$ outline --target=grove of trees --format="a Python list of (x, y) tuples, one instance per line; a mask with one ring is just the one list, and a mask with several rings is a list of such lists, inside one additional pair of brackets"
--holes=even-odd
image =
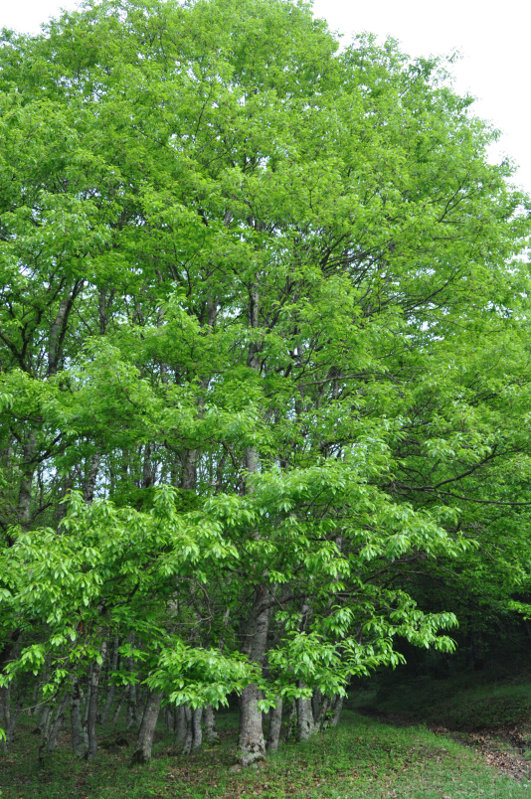
[[(496, 133), (472, 115), (471, 100), (453, 94), (442, 62), (410, 59), (392, 41), (381, 47), (366, 35), (343, 47), (306, 3), (287, 0), (101, 0), (49, 23), (38, 37), (3, 31), (0, 53), (0, 721), (8, 747), (19, 713), (32, 709), (42, 729), (42, 757), (53, 748), (59, 724), (67, 717), (75, 756), (95, 757), (99, 725), (124, 712), (129, 727), (140, 726), (135, 760), (148, 760), (159, 709), (187, 752), (215, 733), (213, 712), (232, 695), (240, 700), (240, 762), (250, 765), (278, 746), (283, 709), (301, 739), (338, 720), (342, 699), (352, 679), (401, 661), (400, 641), (451, 652), (455, 594), (498, 622), (529, 611), (530, 417), (529, 279), (525, 250), (530, 230), (528, 198), (510, 185), (511, 165), (489, 163), (486, 150)], [(419, 583), (437, 585), (440, 608), (420, 603)]]

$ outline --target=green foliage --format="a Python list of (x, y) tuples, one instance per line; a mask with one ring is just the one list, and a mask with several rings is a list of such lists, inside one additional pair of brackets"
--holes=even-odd
[[(511, 187), (508, 167), (488, 163), (485, 150), (496, 135), (448, 88), (443, 64), (409, 59), (390, 41), (381, 48), (364, 36), (339, 53), (336, 40), (306, 4), (277, 0), (201, 0), (183, 5), (172, 0), (104, 0), (62, 17), (35, 38), (5, 32), (0, 54), (0, 275), (0, 491), (3, 546), (0, 556), (0, 632), (7, 643), (3, 682), (23, 686), (25, 672), (41, 677), (49, 692), (59, 691), (100, 657), (103, 642), (116, 635), (136, 669), (118, 668), (112, 680), (145, 682), (173, 702), (220, 703), (255, 680), (266, 696), (294, 697), (312, 688), (329, 695), (343, 692), (351, 678), (401, 661), (397, 639), (450, 652), (454, 645), (446, 634), (472, 598), (491, 614), (529, 611), (529, 438), (525, 421), (529, 405), (529, 280), (523, 255), (529, 235), (529, 199)], [(264, 652), (252, 656), (248, 640), (261, 594), (268, 594), (271, 620)]]

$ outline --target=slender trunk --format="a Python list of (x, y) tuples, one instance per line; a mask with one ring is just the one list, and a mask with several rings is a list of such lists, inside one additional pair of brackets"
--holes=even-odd
[(150, 692), (145, 707), (139, 731), (135, 750), (132, 757), (132, 763), (146, 763), (150, 761), (151, 757), (153, 741), (160, 709), (162, 695), (154, 692)]
[(286, 738), (290, 741), (296, 739), (297, 723), (297, 716), (296, 701), (291, 701), (289, 711), (287, 722)]
[(185, 450), (182, 460), (183, 462), (183, 468), (181, 478), (181, 489), (192, 491), (196, 489), (197, 479), (197, 470), (198, 450)]
[(330, 726), (335, 727), (339, 722), (343, 707), (344, 701), (344, 697), (339, 695), (334, 698), (332, 705), (332, 712), (330, 720)]
[(202, 731), (202, 723), (203, 708), (195, 708), (191, 714), (192, 738), (192, 750), (199, 749), (202, 745), (203, 736)]
[(192, 751), (193, 743), (192, 714), (192, 711), (186, 703), (183, 707), (184, 729), (184, 733), (182, 750), (183, 754), (188, 754)]
[(36, 464), (33, 460), (36, 454), (37, 448), (37, 439), (36, 434), (33, 430), (24, 444), (22, 456), (23, 460), (21, 467), (22, 472), (19, 486), (17, 516), (18, 520), (23, 527), (27, 527), (31, 520), (31, 510), (32, 488)]
[[(101, 718), (101, 723), (106, 725), (110, 713), (116, 690), (113, 682), (108, 687), (106, 700), (105, 703)], [(117, 671), (119, 658), (119, 653), (118, 651), (120, 643), (119, 637), (115, 635), (113, 643), (113, 652), (109, 668), (111, 673)]]
[(219, 740), (219, 736), (216, 730), (215, 714), (212, 705), (207, 705), (204, 709), (204, 715), (203, 713), (205, 738), (208, 744), (212, 744)]
[(314, 716), (318, 729), (321, 730), (325, 729), (328, 725), (329, 717), (329, 713), (331, 705), (331, 698), (325, 695), (321, 695), (316, 703), (316, 706), (314, 712)]
[(91, 457), (87, 473), (83, 487), (83, 497), (86, 503), (91, 503), (93, 499), (100, 461), (100, 452), (94, 452)]
[(120, 696), (118, 704), (114, 712), (112, 719), (112, 724), (116, 724), (119, 718), (125, 698), (124, 694), (123, 692), (121, 696)]
[(166, 708), (164, 716), (165, 723), (166, 725), (166, 729), (168, 733), (172, 733), (174, 730), (174, 714), (170, 708)]
[(337, 695), (332, 698), (325, 696), (322, 697), (320, 704), (318, 716), (316, 718), (316, 725), (320, 731), (328, 728), (337, 726), (342, 710), (344, 701), (344, 697)]
[(179, 705), (174, 711), (174, 728), (176, 740), (178, 744), (184, 744), (186, 737), (186, 722), (185, 705)]
[(9, 745), (13, 742), (16, 724), (22, 711), (22, 703), (18, 700), (14, 709), (11, 700), (11, 691), (9, 685), (0, 689), (0, 725), (4, 730), (5, 734), (5, 738), (2, 743), (3, 752), (8, 752)]
[(74, 756), (80, 758), (86, 758), (88, 750), (88, 735), (87, 728), (83, 721), (81, 710), (81, 706), (82, 698), (80, 686), (78, 680), (76, 679), (73, 687), (71, 701), (71, 732), (72, 748)]
[(126, 730), (129, 730), (138, 724), (137, 699), (137, 688), (135, 684), (128, 685), (127, 698)]
[[(90, 761), (95, 758), (97, 751), (96, 722), (97, 722), (97, 705), (99, 682), (101, 671), (101, 662), (94, 662), (92, 669), (90, 683), (90, 695), (88, 701), (87, 728), (88, 734), (88, 748), (86, 758)], [(103, 642), (101, 649), (101, 658), (104, 659), (106, 650), (106, 642)]]
[(59, 364), (62, 358), (62, 351), (64, 339), (66, 334), (69, 316), (76, 298), (84, 285), (81, 279), (76, 281), (71, 290), (61, 299), (56, 317), (50, 329), (48, 340), (48, 377), (54, 374), (58, 371)]
[(42, 732), (42, 739), (38, 756), (39, 762), (42, 766), (46, 758), (57, 745), (57, 735), (64, 718), (64, 711), (69, 698), (67, 694), (56, 706), (53, 712), (48, 712)]
[(277, 705), (273, 707), (270, 712), (270, 721), (267, 742), (267, 751), (277, 751), (279, 743), (281, 730), (282, 720), (283, 701), (281, 697), (277, 701)]

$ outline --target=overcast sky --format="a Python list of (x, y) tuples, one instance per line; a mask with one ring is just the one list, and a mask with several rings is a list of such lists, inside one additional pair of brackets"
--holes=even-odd
[[(401, 41), (402, 49), (414, 56), (447, 55), (458, 49), (463, 56), (453, 67), (456, 89), (461, 93), (469, 93), (478, 99), (474, 110), (477, 115), (489, 120), (503, 132), (502, 139), (490, 156), (497, 159), (509, 155), (520, 167), (514, 180), (531, 193), (531, 61), (529, 54), (531, 31), (531, 0), (525, 0), (432, 0), (315, 0), (314, 7), (316, 15), (326, 18), (331, 28), (342, 34), (347, 41), (355, 34), (364, 31), (375, 32), (382, 40), (389, 35)], [(74, 9), (78, 4), (76, 0), (0, 0), (0, 27), (9, 27), (26, 32), (38, 32), (40, 24), (59, 13), (60, 8)]]

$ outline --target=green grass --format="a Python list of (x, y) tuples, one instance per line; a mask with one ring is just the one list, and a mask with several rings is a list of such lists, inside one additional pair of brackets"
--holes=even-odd
[(529, 786), (502, 775), (487, 766), (475, 752), (444, 736), (437, 735), (422, 727), (394, 727), (347, 711), (338, 729), (316, 737), (306, 744), (287, 744), (260, 769), (233, 773), (228, 770), (234, 762), (236, 736), (232, 717), (223, 717), (222, 742), (191, 757), (183, 757), (173, 752), (171, 740), (163, 737), (156, 745), (153, 762), (147, 767), (128, 767), (130, 749), (113, 753), (101, 749), (94, 764), (74, 761), (69, 752), (67, 737), (43, 769), (36, 765), (38, 738), (23, 733), (9, 755), (0, 756), (0, 784), (3, 790), (2, 799), (181, 799), (252, 799), (278, 799), (285, 797), (344, 799), (512, 799), (529, 799)]

